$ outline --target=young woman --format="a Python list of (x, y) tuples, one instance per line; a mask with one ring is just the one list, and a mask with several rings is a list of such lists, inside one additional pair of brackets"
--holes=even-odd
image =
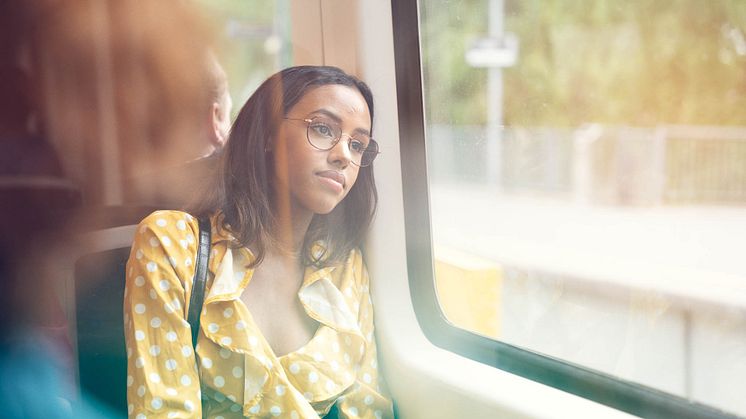
[[(392, 417), (392, 405), (379, 376), (368, 278), (359, 247), (375, 210), (377, 198), (371, 164), (378, 153), (378, 145), (372, 138), (373, 98), (366, 84), (336, 68), (304, 66), (282, 70), (263, 83), (240, 111), (222, 157), (221, 174), (202, 203), (189, 212), (161, 211), (149, 215), (138, 227), (129, 262), (124, 305), (128, 363), (128, 405), (130, 417), (267, 417), (314, 418), (333, 412), (341, 417)], [(199, 232), (198, 217), (210, 217), (212, 233), (207, 283), (196, 349), (192, 347), (190, 326), (185, 317), (190, 300)]]

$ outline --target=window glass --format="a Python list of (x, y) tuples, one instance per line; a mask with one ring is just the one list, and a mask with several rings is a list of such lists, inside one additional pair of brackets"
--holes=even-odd
[(419, 2), (435, 279), (441, 309), (454, 325), (497, 340), (594, 369), (740, 415), (746, 413), (746, 266), (743, 262), (746, 235), (746, 4), (740, 0), (619, 1), (473, 0), (423, 0)]
[(290, 0), (265, 1), (261, 0), (198, 0), (198, 4), (204, 9), (206, 16), (215, 27), (218, 38), (218, 48), (217, 55), (227, 74), (230, 92), (234, 102), (233, 115), (237, 114), (241, 106), (259, 85), (269, 76), (282, 68), (292, 66), (292, 53), (290, 15)]

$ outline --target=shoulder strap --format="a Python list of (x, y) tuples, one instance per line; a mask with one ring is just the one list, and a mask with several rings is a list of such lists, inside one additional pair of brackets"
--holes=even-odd
[(211, 226), (209, 218), (205, 219), (199, 218), (199, 241), (195, 264), (195, 272), (193, 282), (188, 314), (188, 322), (191, 328), (193, 347), (196, 347), (197, 340), (200, 324), (200, 315), (203, 305), (211, 243)]

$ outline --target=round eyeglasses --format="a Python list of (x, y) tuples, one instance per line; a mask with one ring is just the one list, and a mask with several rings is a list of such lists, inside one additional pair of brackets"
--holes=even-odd
[[(283, 119), (306, 122), (307, 128), (307, 139), (310, 145), (317, 149), (324, 151), (332, 149), (341, 139), (343, 134), (340, 126), (332, 119), (321, 116), (316, 116), (312, 118), (285, 118)], [(351, 135), (347, 134), (348, 144), (347, 144), (352, 156), (351, 162), (360, 167), (365, 167), (370, 165), (375, 159), (379, 153), (378, 143), (365, 133), (357, 132)]]

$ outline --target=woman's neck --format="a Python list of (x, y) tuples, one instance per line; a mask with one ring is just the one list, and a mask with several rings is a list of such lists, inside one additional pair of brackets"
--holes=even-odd
[(306, 209), (287, 203), (284, 205), (275, 205), (275, 212), (277, 215), (275, 229), (273, 233), (274, 243), (269, 245), (269, 251), (290, 256), (295, 256), (300, 259), (305, 237), (311, 222), (314, 214)]

